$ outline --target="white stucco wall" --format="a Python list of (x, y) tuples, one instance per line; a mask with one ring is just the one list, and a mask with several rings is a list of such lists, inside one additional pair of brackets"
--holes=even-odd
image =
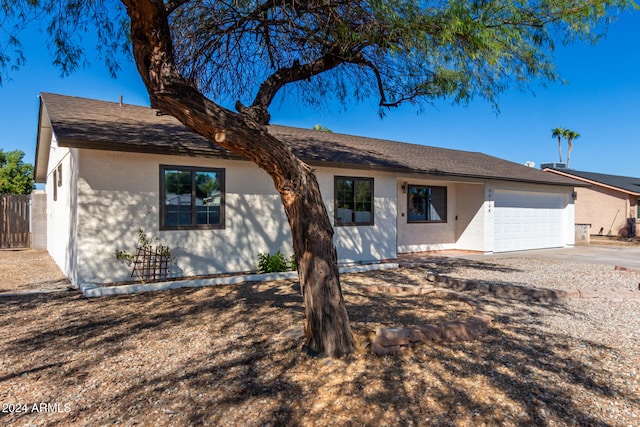
[[(279, 250), (286, 256), (292, 253), (290, 230), (278, 195), (269, 176), (251, 163), (238, 161), (88, 150), (70, 150), (58, 148), (54, 141), (49, 164), (50, 177), (47, 181), (48, 212), (48, 248), (53, 257), (75, 285), (84, 282), (104, 283), (130, 280), (131, 268), (115, 259), (115, 251), (119, 249), (134, 252), (138, 228), (143, 228), (150, 237), (158, 237), (160, 243), (170, 246), (177, 263), (176, 275), (185, 276), (251, 271), (257, 269), (257, 253), (262, 252), (274, 253)], [(432, 250), (460, 249), (489, 252), (493, 251), (493, 195), (496, 190), (551, 192), (561, 192), (568, 202), (563, 211), (566, 232), (563, 238), (567, 246), (574, 243), (574, 211), (570, 188), (500, 182), (458, 182), (422, 179), (366, 170), (357, 171), (334, 168), (317, 168), (317, 176), (329, 216), (333, 223), (334, 183), (335, 175), (374, 178), (374, 224), (369, 226), (335, 226), (335, 242), (340, 263), (353, 263), (396, 258), (398, 252), (416, 252)], [(220, 168), (225, 169), (225, 228), (210, 230), (159, 230), (159, 207), (160, 165), (189, 166)], [(407, 195), (401, 190), (402, 182), (418, 185), (447, 186), (447, 221), (443, 223), (407, 223)], [(57, 200), (53, 201), (52, 170), (62, 165), (62, 185), (57, 188)]]
[[(169, 246), (177, 261), (178, 275), (184, 276), (251, 271), (257, 269), (257, 253), (262, 252), (274, 253), (279, 250), (286, 256), (292, 254), (290, 230), (280, 199), (269, 176), (250, 162), (86, 150), (80, 150), (79, 157), (80, 164), (78, 186), (78, 281), (100, 283), (130, 280), (131, 267), (116, 260), (114, 253), (119, 249), (133, 252), (136, 241), (136, 230), (141, 226), (149, 236), (158, 237), (161, 243)], [(225, 228), (212, 230), (159, 230), (159, 167), (165, 165), (225, 168)], [(375, 221), (374, 226), (336, 227), (335, 240), (339, 261), (343, 263), (395, 258), (395, 180), (390, 175), (353, 172), (337, 169), (319, 168), (317, 175), (329, 215), (333, 222), (333, 205), (334, 175), (374, 177)]]
[[(559, 194), (565, 202), (561, 213), (563, 222), (561, 239), (563, 245), (573, 245), (575, 241), (574, 230), (574, 207), (572, 197), (572, 188), (556, 186), (496, 181), (486, 182), (450, 182), (434, 180), (422, 180), (410, 177), (398, 178), (398, 204), (399, 208), (398, 225), (398, 253), (406, 253), (439, 250), (468, 250), (489, 253), (494, 252), (495, 210), (494, 197), (496, 191), (522, 192), (522, 196), (525, 200), (528, 194)], [(447, 223), (407, 223), (407, 195), (401, 191), (402, 181), (412, 185), (447, 186)]]
[[(98, 151), (82, 150), (80, 156), (80, 176), (78, 190), (79, 229), (78, 234), (79, 280), (97, 283), (130, 280), (130, 267), (117, 261), (114, 254), (117, 249), (133, 252), (137, 240), (136, 231), (141, 227), (151, 236), (159, 238), (159, 242), (170, 247), (177, 261), (178, 275), (197, 275), (256, 270), (257, 253), (282, 251), (286, 255), (292, 253), (289, 230), (283, 210), (270, 178), (259, 169), (246, 162)], [(225, 228), (210, 230), (159, 230), (159, 168), (161, 164), (168, 165), (225, 168)]]
[[(457, 210), (457, 187), (455, 183), (435, 180), (426, 180), (413, 177), (401, 178), (397, 182), (398, 202), (399, 211), (398, 222), (398, 253), (406, 253), (439, 250), (456, 249), (456, 224), (455, 217)], [(402, 182), (406, 182), (410, 185), (418, 185), (447, 187), (447, 221), (440, 223), (408, 223), (407, 218), (407, 194), (402, 192)]]
[[(318, 180), (328, 213), (334, 227), (335, 234), (334, 239), (340, 263), (352, 263), (356, 262), (392, 259), (396, 258), (396, 218), (397, 214), (396, 193), (396, 180), (395, 175), (371, 171), (359, 171), (331, 168), (317, 168), (317, 174)], [(334, 226), (334, 176), (344, 176), (374, 179), (374, 225), (345, 226)]]
[(45, 187), (46, 196), (47, 236), (47, 250), (64, 274), (68, 276), (72, 283), (76, 283), (77, 271), (76, 256), (76, 227), (75, 188), (77, 176), (77, 151), (59, 146), (53, 136), (51, 142)]
[(494, 186), (488, 183), (485, 187), (485, 201), (483, 205), (483, 218), (484, 228), (483, 232), (484, 238), (483, 250), (485, 253), (489, 253), (493, 252), (494, 246), (494, 211), (495, 207), (494, 198)]
[(456, 216), (454, 217), (456, 225), (456, 249), (474, 251), (485, 251), (485, 215), (486, 211), (485, 200), (485, 187), (484, 183), (473, 184), (459, 183), (454, 186), (456, 198)]

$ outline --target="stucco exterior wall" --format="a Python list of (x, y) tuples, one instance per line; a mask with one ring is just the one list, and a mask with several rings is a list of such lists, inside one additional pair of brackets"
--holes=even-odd
[(482, 207), (484, 228), (483, 230), (484, 240), (483, 249), (485, 253), (491, 253), (494, 249), (494, 212), (495, 208), (494, 195), (494, 187), (490, 184), (486, 184), (484, 190), (485, 200)]
[[(340, 263), (354, 263), (365, 261), (383, 260), (396, 258), (396, 219), (397, 215), (396, 194), (396, 180), (395, 175), (379, 172), (341, 169), (333, 168), (317, 168), (317, 174), (318, 180), (328, 213), (334, 227), (335, 234), (334, 239)], [(334, 217), (334, 176), (344, 176), (374, 179), (374, 225), (343, 226), (335, 226)]]
[(77, 177), (77, 151), (58, 146), (54, 136), (51, 143), (45, 188), (46, 196), (46, 239), (47, 249), (52, 258), (58, 265), (64, 274), (75, 284), (77, 276), (76, 251), (76, 222), (75, 189)]
[[(269, 176), (250, 162), (88, 150), (66, 150), (53, 145), (49, 168), (51, 175), (47, 181), (47, 238), (49, 251), (73, 283), (106, 283), (131, 280), (131, 267), (117, 260), (115, 250), (135, 251), (138, 228), (169, 247), (176, 260), (175, 276), (186, 276), (253, 271), (257, 268), (257, 253), (281, 251), (285, 256), (292, 254), (290, 230), (280, 199)], [(334, 222), (334, 176), (366, 177), (374, 179), (374, 224), (363, 226), (336, 226), (334, 237), (340, 263), (353, 263), (396, 258), (398, 252), (458, 249), (491, 252), (493, 239), (493, 192), (502, 189), (562, 193), (568, 202), (563, 211), (566, 233), (565, 244), (574, 244), (574, 211), (570, 188), (512, 183), (458, 182), (422, 179), (381, 172), (319, 167), (316, 173), (330, 219)], [(160, 230), (160, 165), (187, 166), (221, 168), (225, 170), (225, 228), (210, 230)], [(442, 223), (407, 223), (407, 194), (401, 190), (403, 183), (447, 187), (447, 221)], [(53, 170), (62, 171), (61, 185), (56, 186), (57, 200), (53, 200)]]
[[(85, 150), (81, 150), (78, 189), (78, 281), (100, 283), (130, 280), (131, 268), (115, 259), (115, 251), (120, 249), (132, 252), (135, 246), (137, 228), (143, 228), (150, 237), (158, 237), (161, 243), (170, 247), (177, 264), (175, 275), (183, 276), (252, 271), (257, 268), (257, 255), (261, 252), (274, 253), (279, 250), (286, 256), (293, 254), (290, 231), (280, 198), (267, 174), (249, 162)], [(225, 168), (225, 229), (205, 230), (159, 230), (159, 165)], [(333, 219), (334, 175), (374, 177), (375, 221), (374, 226), (336, 227), (335, 239), (339, 260), (343, 263), (395, 258), (395, 181), (392, 177), (373, 173), (347, 172), (343, 170), (319, 168), (318, 178), (329, 215)]]
[(627, 223), (627, 218), (633, 215), (630, 211), (630, 206), (635, 203), (631, 201), (628, 195), (611, 189), (594, 186), (587, 188), (576, 188), (577, 198), (575, 202), (576, 208), (576, 223), (585, 224), (591, 224), (591, 234), (618, 235), (620, 231)]
[(485, 186), (483, 182), (479, 184), (456, 184), (454, 188), (457, 200), (456, 205), (456, 216), (454, 217), (456, 226), (456, 248), (460, 250), (481, 251), (485, 251), (485, 235), (484, 231), (485, 225)]
[[(246, 162), (154, 155), (83, 150), (80, 156), (81, 165), (78, 192), (79, 229), (78, 234), (79, 281), (99, 283), (130, 280), (130, 267), (116, 260), (114, 253), (118, 248), (133, 253), (137, 240), (136, 231), (141, 228), (151, 237), (158, 238), (159, 242), (170, 247), (172, 255), (176, 258), (176, 276), (187, 276), (256, 270), (258, 252), (275, 252), (279, 250), (286, 255), (291, 254), (290, 237), (285, 215), (270, 178), (258, 168)], [(159, 188), (161, 164), (165, 165), (221, 168), (225, 169), (225, 228), (210, 230), (159, 230)]]
[[(398, 217), (398, 253), (405, 253), (455, 249), (457, 237), (456, 232), (457, 228), (455, 217), (457, 210), (457, 187), (455, 183), (433, 180), (418, 179), (414, 177), (400, 177), (397, 182), (399, 216)], [(408, 215), (407, 194), (403, 192), (402, 187), (403, 181), (411, 185), (418, 185), (447, 187), (447, 222), (422, 223), (408, 223)]]
[[(491, 193), (487, 191), (487, 185), (483, 181), (473, 182), (450, 182), (434, 180), (422, 180), (411, 177), (398, 179), (398, 204), (399, 208), (398, 227), (398, 253), (405, 253), (439, 250), (462, 250), (488, 252), (492, 251), (493, 225)], [(447, 223), (408, 223), (407, 218), (407, 195), (403, 193), (401, 187), (403, 182), (418, 185), (447, 186)]]

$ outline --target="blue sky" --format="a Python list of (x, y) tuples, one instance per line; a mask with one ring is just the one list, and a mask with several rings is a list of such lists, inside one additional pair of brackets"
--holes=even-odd
[[(581, 170), (639, 177), (640, 121), (640, 12), (626, 12), (610, 28), (606, 37), (595, 46), (582, 43), (558, 48), (555, 53), (558, 70), (568, 84), (555, 83), (542, 87), (533, 87), (535, 94), (514, 90), (503, 94), (500, 100), (500, 113), (496, 114), (486, 102), (479, 99), (464, 107), (441, 102), (419, 114), (411, 105), (390, 111), (384, 119), (378, 118), (376, 102), (351, 104), (346, 111), (318, 111), (299, 105), (291, 98), (272, 107), (272, 123), (307, 128), (321, 124), (337, 132), (471, 151), (477, 151), (523, 164), (527, 161), (541, 163), (558, 161), (557, 140), (551, 138), (551, 128), (564, 127), (580, 132), (581, 136), (574, 144), (570, 167)], [(60, 78), (58, 70), (52, 66), (43, 36), (34, 31), (22, 37), (28, 61), (19, 71), (11, 73), (0, 88), (0, 148), (6, 151), (19, 149), (25, 152), (25, 162), (34, 163), (39, 92), (50, 92), (118, 102), (121, 94), (127, 104), (148, 105), (148, 96), (133, 64), (125, 63), (117, 79), (112, 79), (100, 61), (88, 55), (91, 65), (65, 78)], [(566, 143), (563, 141), (563, 156), (566, 162)]]

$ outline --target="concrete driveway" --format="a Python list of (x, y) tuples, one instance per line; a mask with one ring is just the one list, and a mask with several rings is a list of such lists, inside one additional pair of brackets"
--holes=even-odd
[(506, 253), (483, 255), (456, 255), (456, 257), (477, 260), (486, 260), (499, 258), (522, 257), (527, 257), (536, 259), (557, 260), (561, 260), (571, 262), (581, 262), (591, 264), (601, 264), (605, 265), (618, 266), (640, 270), (640, 246), (595, 246), (579, 246), (563, 248), (532, 250)]

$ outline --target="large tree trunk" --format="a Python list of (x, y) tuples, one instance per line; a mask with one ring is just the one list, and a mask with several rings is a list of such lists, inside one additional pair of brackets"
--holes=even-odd
[(340, 285), (335, 247), (333, 243), (333, 230), (313, 170), (293, 154), (289, 146), (268, 133), (267, 128), (254, 121), (251, 114), (237, 114), (218, 105), (208, 99), (181, 76), (174, 63), (171, 35), (162, 1), (149, 0), (123, 0), (131, 20), (131, 33), (134, 57), (140, 74), (148, 90), (152, 106), (175, 117), (192, 130), (256, 164), (271, 176), (280, 195), (292, 231), (293, 243), (306, 312), (305, 337), (309, 352), (337, 357), (353, 352), (355, 345)]
[(283, 196), (283, 202), (290, 223), (300, 282), (305, 305), (306, 320), (305, 327), (306, 346), (311, 353), (326, 354), (336, 357), (352, 352), (355, 346), (340, 286), (336, 251), (333, 241), (333, 229), (324, 205), (315, 175), (308, 166), (300, 163), (295, 173), (302, 180), (299, 190), (293, 200), (288, 196)]

